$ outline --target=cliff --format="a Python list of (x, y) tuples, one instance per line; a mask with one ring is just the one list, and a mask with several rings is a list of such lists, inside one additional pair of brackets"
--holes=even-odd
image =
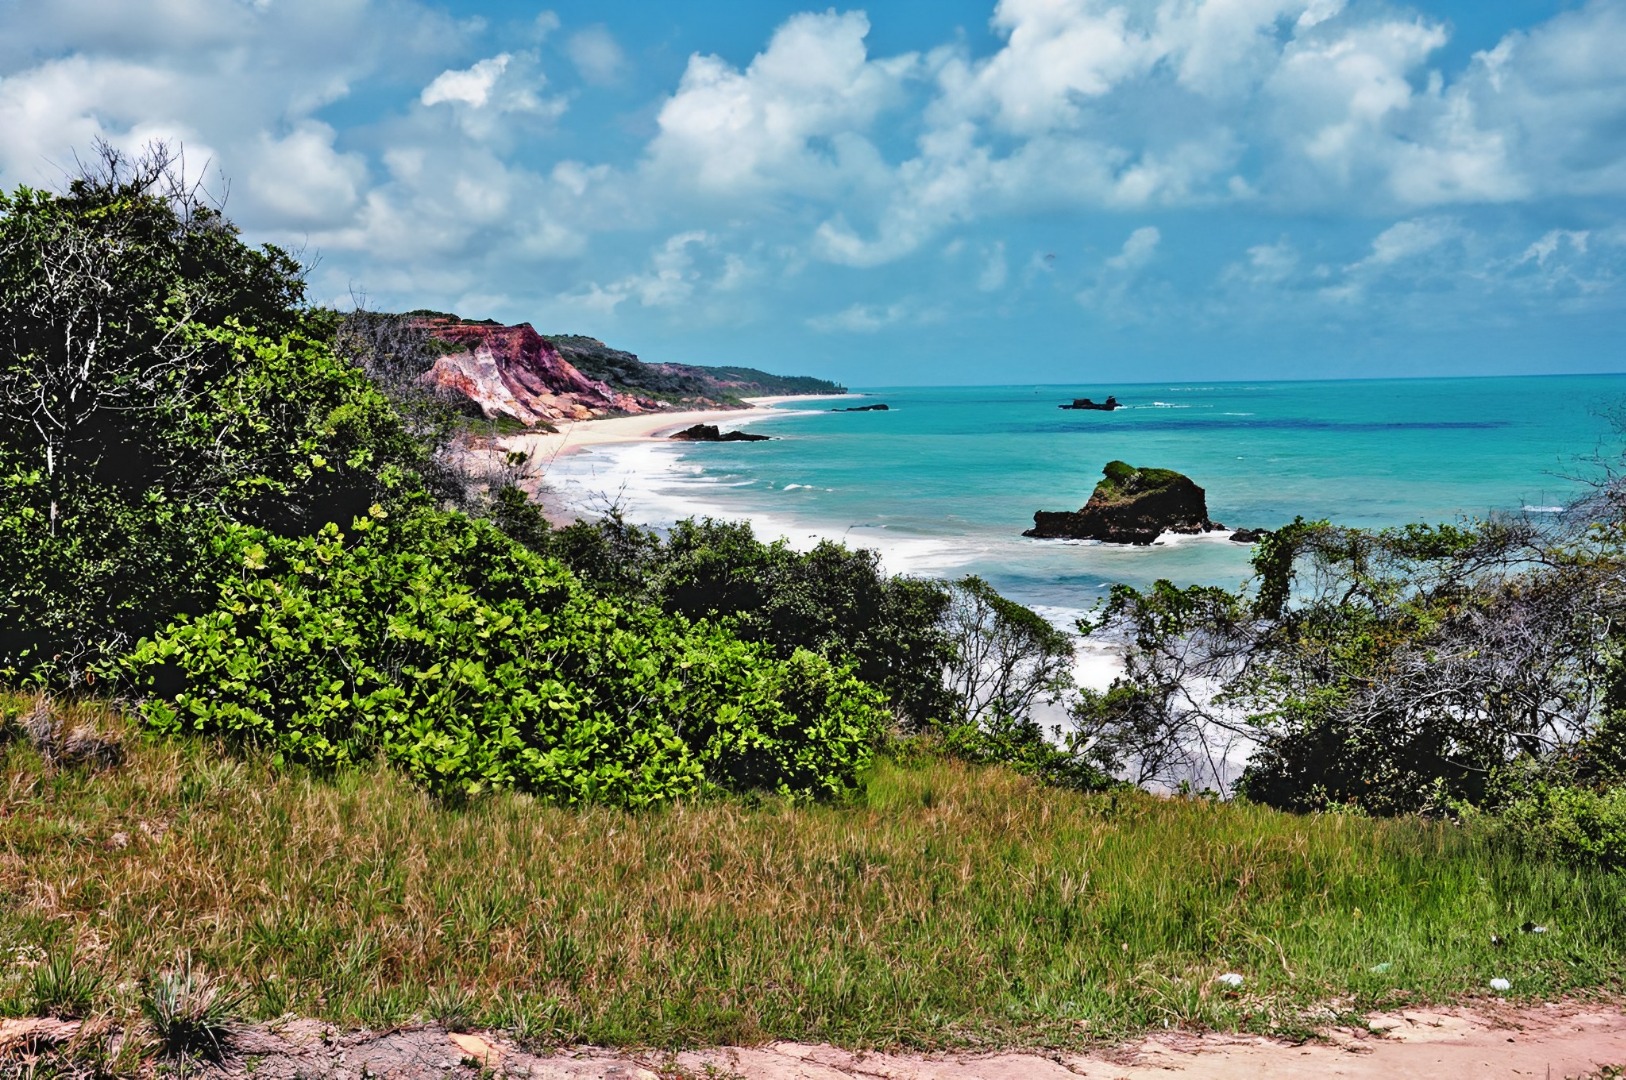
[(1168, 469), (1140, 469), (1115, 460), (1104, 467), (1104, 479), (1097, 484), (1087, 504), (1078, 511), (1034, 513), (1035, 526), (1022, 534), (1029, 537), (1091, 539), (1114, 543), (1151, 544), (1163, 531), (1191, 534), (1224, 528), (1208, 519), (1205, 490), (1184, 475)]
[(506, 327), (491, 320), (469, 321), (449, 313), (419, 310), (406, 315), (430, 334), (441, 354), (423, 380), (466, 398), (488, 418), (508, 417), (530, 426), (542, 421), (569, 420), (679, 408), (738, 407), (742, 397), (753, 395), (844, 392), (837, 384), (809, 377), (781, 377), (750, 369), (716, 369), (685, 365), (644, 363), (635, 355), (581, 335), (541, 336), (529, 323)]
[(509, 417), (530, 426), (540, 421), (586, 419), (611, 413), (638, 413), (657, 406), (582, 374), (528, 324), (505, 326), (488, 322), (473, 323), (446, 316), (417, 316), (417, 321), (444, 350), (423, 380), (465, 397), (488, 418)]

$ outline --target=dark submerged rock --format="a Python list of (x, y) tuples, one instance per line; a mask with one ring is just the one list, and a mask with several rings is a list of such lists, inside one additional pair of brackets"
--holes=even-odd
[(832, 409), (831, 412), (858, 412), (889, 411), (889, 407), (885, 402), (871, 405)]
[(748, 433), (736, 430), (724, 433), (715, 425), (697, 424), (673, 434), (669, 438), (675, 440), (709, 442), (744, 442), (767, 441), (772, 437), (764, 435)]
[(1104, 479), (1097, 484), (1087, 504), (1078, 511), (1035, 513), (1033, 527), (1022, 535), (1038, 538), (1096, 539), (1104, 542), (1146, 545), (1152, 543), (1165, 531), (1187, 534), (1215, 531), (1224, 527), (1208, 519), (1205, 491), (1188, 477), (1172, 470), (1134, 467), (1118, 460), (1104, 466)]
[(1260, 528), (1253, 529), (1243, 528), (1232, 533), (1229, 538), (1233, 542), (1249, 544), (1253, 544), (1258, 542), (1271, 534), (1271, 530)]
[(1109, 395), (1104, 402), (1098, 403), (1089, 398), (1076, 398), (1069, 404), (1062, 404), (1059, 408), (1069, 410), (1080, 410), (1113, 411), (1121, 406), (1115, 397)]

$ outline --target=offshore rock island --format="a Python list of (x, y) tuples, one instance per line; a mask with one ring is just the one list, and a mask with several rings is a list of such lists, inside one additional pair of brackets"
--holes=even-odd
[(1024, 536), (1047, 539), (1091, 539), (1111, 543), (1145, 545), (1153, 543), (1163, 532), (1195, 534), (1224, 528), (1208, 519), (1205, 490), (1182, 473), (1166, 469), (1133, 467), (1122, 461), (1111, 461), (1103, 468), (1104, 478), (1096, 486), (1086, 505), (1078, 511), (1035, 512), (1033, 528), (1023, 532)]

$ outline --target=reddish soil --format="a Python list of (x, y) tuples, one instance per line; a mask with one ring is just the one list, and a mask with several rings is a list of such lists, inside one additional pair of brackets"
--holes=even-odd
[[(1573, 1003), (1414, 1010), (1370, 1016), (1368, 1029), (1334, 1028), (1322, 1042), (1297, 1044), (1249, 1036), (1165, 1033), (1087, 1055), (1018, 1052), (989, 1055), (929, 1055), (851, 1052), (825, 1046), (779, 1043), (753, 1048), (722, 1048), (668, 1055), (580, 1049), (540, 1055), (525, 1052), (497, 1033), (455, 1034), (433, 1027), (378, 1033), (344, 1033), (312, 1020), (249, 1028), (235, 1034), (231, 1058), (190, 1075), (263, 1080), (333, 1080), (508, 1077), (536, 1080), (665, 1080), (733, 1077), (742, 1080), (1062, 1080), (1079, 1076), (1107, 1080), (1273, 1080), (1277, 1078), (1334, 1077), (1362, 1080), (1399, 1077), (1456, 1078), (1534, 1077), (1549, 1080), (1577, 1077), (1618, 1077), (1626, 1059), (1626, 1013), (1619, 1006)], [(70, 1049), (82, 1036), (79, 1025), (57, 1021), (0, 1021), (0, 1076)]]

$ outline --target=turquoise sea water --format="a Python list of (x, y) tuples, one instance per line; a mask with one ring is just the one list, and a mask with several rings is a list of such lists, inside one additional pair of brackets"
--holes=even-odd
[[(980, 574), (1011, 596), (1059, 614), (1089, 607), (1116, 580), (1142, 586), (1157, 578), (1235, 586), (1248, 576), (1248, 548), (1221, 537), (1178, 538), (1146, 548), (1024, 539), (1035, 510), (1077, 509), (1086, 501), (1107, 460), (1178, 469), (1206, 488), (1211, 517), (1232, 527), (1275, 527), (1299, 515), (1364, 526), (1455, 520), (1501, 511), (1549, 512), (1577, 493), (1587, 457), (1621, 444), (1605, 414), (1626, 399), (1626, 375), (1267, 383), (1152, 383), (1133, 385), (870, 388), (859, 401), (794, 401), (742, 420), (776, 440), (762, 443), (633, 445), (586, 452), (551, 463), (546, 482), (583, 507), (615, 500), (632, 520), (661, 525), (691, 514), (750, 519), (762, 536), (786, 536), (800, 546), (824, 536), (879, 549), (890, 570), (938, 575)], [(1057, 405), (1079, 395), (1104, 398), (1110, 392), (1126, 406), (1113, 413), (1060, 410)], [(830, 412), (832, 407), (878, 402), (891, 406), (886, 413)]]

